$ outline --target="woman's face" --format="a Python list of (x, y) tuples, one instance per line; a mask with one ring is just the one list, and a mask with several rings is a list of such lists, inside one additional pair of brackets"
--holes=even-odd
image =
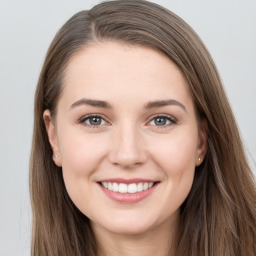
[(138, 46), (127, 46), (112, 42), (106, 42), (88, 46), (73, 56), (68, 65), (65, 75), (63, 90), (57, 106), (57, 116), (53, 123), (48, 110), (43, 113), (50, 142), (54, 152), (58, 157), (54, 158), (55, 163), (62, 167), (65, 184), (70, 197), (79, 210), (87, 216), (91, 221), (93, 228), (121, 234), (138, 234), (162, 227), (168, 228), (178, 220), (179, 208), (186, 198), (191, 188), (194, 176), (195, 166), (199, 165), (205, 155), (206, 145), (206, 136), (203, 130), (199, 128), (193, 103), (186, 81), (177, 67), (166, 57), (151, 49)]

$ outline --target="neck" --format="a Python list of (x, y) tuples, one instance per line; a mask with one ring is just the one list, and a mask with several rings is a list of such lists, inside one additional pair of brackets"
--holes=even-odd
[(174, 256), (174, 251), (175, 237), (177, 230), (177, 218), (175, 223), (165, 222), (156, 228), (148, 230), (148, 231), (141, 234), (119, 234), (111, 232), (107, 230), (103, 230), (102, 228), (98, 229), (96, 224), (91, 223), (95, 234), (97, 245), (97, 256), (120, 256), (118, 255), (127, 256), (156, 256), (154, 255), (163, 256)]

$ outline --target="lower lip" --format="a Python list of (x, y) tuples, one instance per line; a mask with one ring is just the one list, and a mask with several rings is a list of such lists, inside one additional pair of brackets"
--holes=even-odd
[(133, 193), (121, 193), (112, 191), (105, 188), (101, 185), (99, 184), (100, 187), (105, 194), (111, 199), (118, 202), (123, 203), (135, 203), (140, 201), (146, 198), (152, 194), (156, 187), (159, 183), (157, 183), (152, 187), (144, 191)]

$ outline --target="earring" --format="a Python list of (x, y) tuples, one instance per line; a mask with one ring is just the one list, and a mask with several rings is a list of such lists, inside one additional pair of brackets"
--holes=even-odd
[(200, 157), (198, 158), (199, 162), (201, 162), (201, 158)]
[(56, 158), (59, 156), (57, 154), (53, 154), (53, 157)]

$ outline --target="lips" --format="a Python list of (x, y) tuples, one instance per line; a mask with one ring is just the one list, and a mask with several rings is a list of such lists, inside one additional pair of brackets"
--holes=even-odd
[(105, 193), (108, 197), (116, 201), (126, 203), (134, 203), (139, 201), (149, 196), (153, 192), (155, 188), (159, 183), (159, 181), (148, 180), (138, 179), (128, 179), (130, 180), (122, 179), (113, 179), (109, 180), (105, 180), (98, 182), (101, 188)]

